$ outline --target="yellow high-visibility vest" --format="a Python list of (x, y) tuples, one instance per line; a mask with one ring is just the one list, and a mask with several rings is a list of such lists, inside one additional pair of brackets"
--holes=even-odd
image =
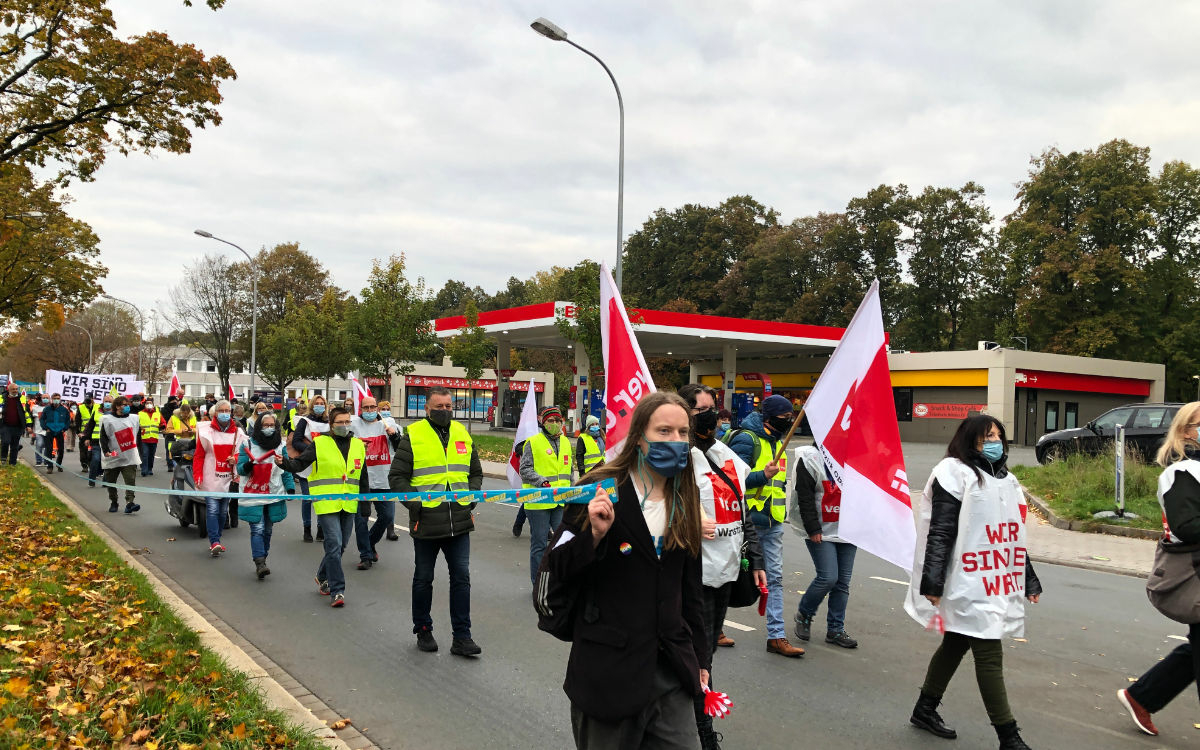
[[(469, 490), (469, 474), (473, 445), (471, 436), (463, 425), (455, 420), (450, 423), (448, 440), (445, 446), (428, 420), (421, 420), (407, 428), (413, 455), (413, 469), (411, 484), (420, 491), (444, 490), (461, 491)], [(435, 507), (441, 503), (424, 500), (425, 507)], [(459, 501), (465, 505), (471, 501)]]
[[(763, 486), (746, 491), (745, 499), (747, 506), (754, 511), (763, 512), (768, 498), (770, 501), (770, 515), (776, 522), (783, 523), (787, 517), (786, 479), (787, 475), (787, 454), (785, 450), (780, 457), (780, 471)], [(753, 437), (760, 442), (758, 459), (752, 469), (756, 471), (762, 471), (775, 455), (770, 442), (758, 435)]]
[[(556, 450), (544, 432), (540, 432), (527, 440), (533, 454), (535, 471), (550, 482), (550, 487), (567, 487), (571, 486), (572, 456), (571, 441), (563, 435), (557, 436), (558, 445)], [(557, 503), (528, 502), (523, 504), (526, 510), (542, 510), (560, 507)], [(524, 488), (533, 488), (531, 484), (523, 483)]]
[(161, 417), (157, 409), (152, 412), (148, 413), (144, 410), (138, 414), (140, 428), (143, 441), (156, 441), (160, 439)]
[(585, 453), (583, 457), (583, 467), (585, 473), (592, 470), (596, 466), (604, 461), (604, 454), (601, 450), (597, 441), (589, 434), (585, 432), (581, 434), (585, 449)]
[[(316, 459), (308, 478), (309, 496), (358, 494), (360, 475), (365, 468), (366, 458), (364, 442), (356, 439), (351, 440), (348, 454), (344, 458), (334, 439), (327, 435), (316, 435), (313, 440), (316, 451)], [(350, 513), (357, 513), (358, 501), (342, 498), (325, 500), (313, 499), (312, 511), (318, 515), (333, 513), (343, 510)]]

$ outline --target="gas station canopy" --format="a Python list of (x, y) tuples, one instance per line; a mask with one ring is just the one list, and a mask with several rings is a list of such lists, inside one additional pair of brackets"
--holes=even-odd
[[(672, 357), (691, 360), (722, 359), (730, 346), (740, 359), (768, 356), (829, 353), (845, 333), (843, 328), (652, 310), (630, 309), (631, 322), (643, 354), (648, 357)], [(562, 336), (555, 323), (559, 318), (572, 319), (576, 312), (572, 302), (557, 301), (480, 313), (478, 322), (490, 337), (508, 342), (510, 346), (553, 349), (570, 349), (573, 343)], [(440, 339), (459, 335), (466, 323), (464, 315), (434, 320), (435, 333)]]

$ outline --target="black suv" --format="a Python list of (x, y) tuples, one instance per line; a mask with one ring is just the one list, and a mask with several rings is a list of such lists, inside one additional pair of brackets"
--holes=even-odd
[(1118, 424), (1124, 424), (1127, 450), (1140, 452), (1146, 462), (1152, 462), (1158, 449), (1165, 437), (1175, 415), (1183, 403), (1150, 403), (1127, 405), (1110, 410), (1080, 428), (1065, 429), (1048, 433), (1039, 438), (1035, 450), (1037, 461), (1044, 465), (1072, 453), (1095, 455), (1112, 451)]

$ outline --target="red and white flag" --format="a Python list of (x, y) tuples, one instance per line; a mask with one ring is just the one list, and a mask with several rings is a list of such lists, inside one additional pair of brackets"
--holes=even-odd
[(168, 396), (176, 396), (180, 395), (180, 384), (177, 369), (177, 365), (173, 365), (172, 370), (172, 377)]
[(361, 384), (356, 374), (351, 374), (351, 380), (354, 391), (353, 397), (355, 406), (355, 415), (361, 415), (361, 403), (362, 399), (371, 395), (369, 391)]
[(531, 378), (527, 395), (513, 442), (513, 447), (506, 470), (510, 485), (514, 489), (520, 489), (523, 483), (519, 474), (519, 470), (524, 441), (538, 433), (539, 429), (535, 393), (535, 384)]
[(233, 389), (231, 383), (227, 384), (228, 392), (227, 398), (230, 402), (235, 401), (236, 397)]
[(634, 408), (643, 396), (656, 390), (627, 315), (620, 293), (606, 264), (602, 262), (600, 280), (600, 315), (605, 383), (606, 415), (606, 458), (611, 461), (621, 450), (627, 436)]
[(842, 492), (839, 537), (907, 571), (911, 571), (915, 552), (915, 525), (895, 411), (878, 290), (878, 281), (874, 281), (807, 400), (805, 411), (816, 441), (824, 453), (826, 463)]

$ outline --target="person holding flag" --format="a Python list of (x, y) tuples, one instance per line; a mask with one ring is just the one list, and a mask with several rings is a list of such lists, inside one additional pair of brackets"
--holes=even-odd
[[(562, 434), (564, 422), (561, 412), (557, 406), (551, 405), (542, 409), (538, 419), (541, 430), (525, 441), (520, 466), (522, 488), (549, 487), (570, 487), (572, 480), (572, 452), (570, 439)], [(530, 525), (530, 573), (531, 585), (536, 583), (537, 571), (549, 537), (562, 521), (563, 505), (552, 502), (527, 502), (522, 504)]]
[(922, 495), (917, 546), (905, 609), (919, 624), (944, 631), (942, 643), (931, 658), (919, 698), (910, 718), (912, 724), (939, 737), (954, 739), (958, 734), (946, 725), (936, 710), (966, 651), (972, 652), (980, 693), (1003, 750), (1030, 750), (1021, 737), (1008, 701), (1003, 672), (1003, 637), (1019, 638), (1024, 636), (1025, 599), (1037, 604), (1043, 589), (1028, 557), (1025, 523), (1028, 508), (1019, 481), (1008, 471), (1005, 427), (993, 416), (977, 415), (961, 421), (948, 447), (947, 457), (935, 466)]

